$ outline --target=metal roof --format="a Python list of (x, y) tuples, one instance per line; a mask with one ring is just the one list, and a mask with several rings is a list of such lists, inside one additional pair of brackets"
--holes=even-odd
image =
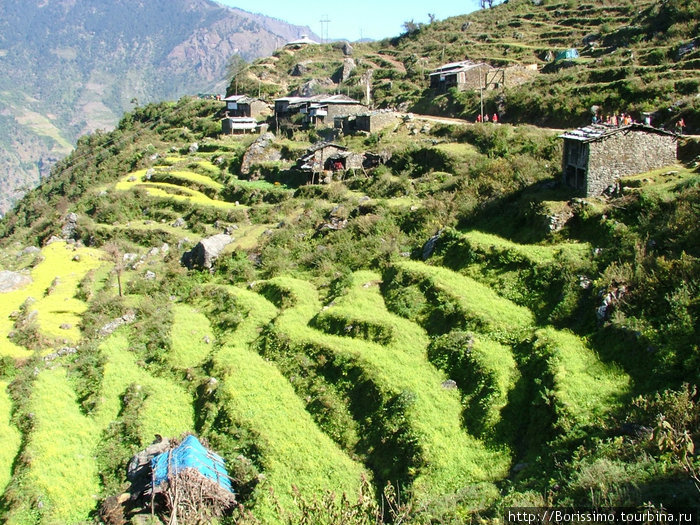
[(438, 75), (442, 75), (468, 71), (476, 67), (481, 66), (489, 66), (483, 62), (479, 63), (475, 63), (470, 60), (465, 61), (450, 63), (441, 66), (433, 71), (430, 76)]
[(302, 35), (299, 39), (292, 41), (289, 42), (285, 45), (296, 45), (305, 44), (316, 45), (320, 43), (309, 38), (308, 35)]
[(640, 131), (650, 133), (654, 133), (675, 136), (674, 133), (655, 127), (635, 123), (627, 126), (616, 126), (609, 124), (591, 124), (559, 135), (559, 138), (574, 140), (586, 143), (597, 141), (622, 132), (626, 133), (632, 131)]

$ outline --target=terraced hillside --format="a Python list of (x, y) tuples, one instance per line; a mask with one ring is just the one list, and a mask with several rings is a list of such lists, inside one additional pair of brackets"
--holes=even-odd
[[(582, 125), (590, 120), (592, 106), (599, 106), (601, 115), (626, 112), (641, 122), (645, 113), (650, 113), (655, 124), (672, 127), (682, 115), (690, 129), (698, 130), (698, 102), (700, 43), (697, 39), (700, 16), (696, 2), (685, 0), (620, 2), (604, 0), (581, 2), (553, 0), (512, 0), (473, 13), (427, 24), (407, 24), (409, 31), (400, 37), (372, 44), (353, 44), (352, 59), (356, 66), (342, 82), (340, 74), (347, 59), (341, 46), (312, 46), (299, 51), (279, 50), (271, 57), (259, 60), (232, 82), (229, 91), (248, 89), (252, 95), (260, 88), (269, 95), (279, 96), (305, 89), (348, 93), (363, 100), (368, 74), (371, 79), (373, 103), (380, 107), (398, 107), (416, 112), (475, 119), (480, 109), (479, 91), (439, 93), (429, 90), (428, 74), (440, 65), (467, 59), (505, 69), (504, 88), (485, 91), (485, 113), (498, 113), (503, 121), (547, 125), (558, 128)], [(572, 48), (578, 51), (580, 58), (572, 60), (556, 60), (556, 54)], [(537, 65), (538, 73), (508, 67)]]
[[(352, 150), (390, 150), (389, 164), (324, 185), (311, 185), (290, 167), (311, 137), (307, 131), (272, 141), (282, 160), (253, 167), (254, 181), (240, 172), (242, 157), (253, 137), (217, 137), (211, 127), (218, 107), (212, 102), (184, 99), (177, 103), (149, 106), (125, 117), (115, 133), (91, 135), (42, 188), (31, 193), (2, 223), (2, 268), (19, 276), (14, 291), (2, 292), (0, 395), (0, 514), (7, 523), (83, 522), (91, 519), (106, 500), (129, 489), (125, 468), (131, 457), (158, 436), (198, 435), (224, 457), (242, 507), (229, 511), (225, 523), (298, 523), (455, 522), (477, 518), (496, 523), (504, 507), (515, 505), (664, 505), (672, 495), (685, 506), (698, 505), (690, 467), (698, 463), (694, 454), (677, 455), (651, 434), (663, 413), (668, 438), (697, 440), (698, 404), (692, 384), (697, 384), (698, 242), (695, 228), (699, 179), (696, 167), (679, 165), (622, 181), (623, 194), (609, 199), (573, 199), (556, 182), (558, 147), (552, 132), (527, 126), (438, 126), (417, 134), (404, 122), (377, 139), (350, 136), (341, 140)], [(224, 232), (232, 238), (210, 269), (186, 269), (180, 260), (200, 239)], [(116, 507), (129, 519), (151, 507), (146, 501), (135, 507)], [(562, 215), (564, 227), (552, 230), (552, 217)]]

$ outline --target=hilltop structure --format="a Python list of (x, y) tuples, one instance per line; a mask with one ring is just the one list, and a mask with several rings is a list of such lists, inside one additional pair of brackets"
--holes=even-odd
[(615, 185), (620, 177), (641, 173), (676, 163), (677, 137), (674, 133), (642, 124), (633, 124), (619, 127), (607, 124), (592, 124), (560, 135), (564, 142), (562, 165), (563, 183), (588, 197), (601, 195), (610, 187)]
[(479, 89), (485, 85), (485, 80), (487, 75), (493, 68), (489, 65), (485, 63), (476, 63), (469, 60), (445, 64), (436, 69), (430, 73), (430, 88), (445, 92), (450, 88), (455, 87), (461, 91)]
[(317, 42), (308, 37), (308, 35), (302, 35), (299, 39), (293, 40), (286, 43), (285, 47), (293, 48), (297, 49), (309, 45), (319, 45), (319, 42)]

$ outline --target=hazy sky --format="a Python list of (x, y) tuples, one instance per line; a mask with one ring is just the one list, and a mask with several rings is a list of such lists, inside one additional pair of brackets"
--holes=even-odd
[[(471, 12), (478, 7), (478, 0), (435, 0), (431, 1), (421, 0), (348, 0), (344, 1), (328, 0), (322, 2), (306, 0), (217, 0), (222, 4), (281, 19), (292, 24), (309, 26), (319, 37), (325, 37), (327, 24), (327, 34), (330, 39), (348, 39), (352, 41), (364, 38), (380, 39), (400, 35), (403, 31), (402, 24), (408, 20), (425, 23), (429, 20), (428, 13), (434, 14), (438, 20)], [(320, 23), (325, 19), (331, 20), (328, 24)]]

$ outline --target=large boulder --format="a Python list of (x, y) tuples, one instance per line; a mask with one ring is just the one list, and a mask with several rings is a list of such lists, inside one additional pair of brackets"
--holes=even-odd
[(245, 175), (249, 174), (253, 165), (277, 161), (281, 159), (281, 155), (280, 150), (274, 147), (275, 134), (268, 132), (262, 134), (253, 142), (244, 155), (240, 171)]
[(230, 244), (234, 239), (232, 236), (222, 233), (203, 239), (191, 250), (183, 254), (181, 261), (183, 265), (190, 269), (198, 268), (211, 270), (214, 262), (228, 244)]
[(68, 240), (74, 238), (78, 219), (78, 216), (72, 212), (67, 214), (64, 220), (62, 227), (62, 235), (63, 239)]
[(2, 270), (0, 273), (0, 293), (10, 292), (22, 288), (32, 282), (31, 277), (26, 274), (6, 270)]
[(348, 57), (344, 59), (343, 64), (335, 74), (333, 79), (338, 83), (346, 82), (352, 72), (356, 67), (354, 59)]

